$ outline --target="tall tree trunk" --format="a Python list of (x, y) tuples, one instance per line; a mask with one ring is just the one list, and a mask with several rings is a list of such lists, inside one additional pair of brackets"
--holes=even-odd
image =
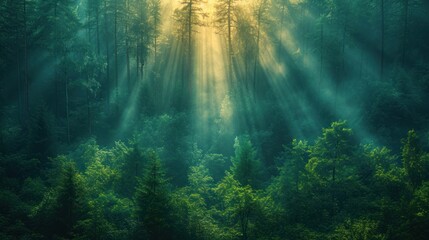
[(29, 89), (28, 70), (28, 45), (27, 26), (27, 5), (26, 0), (23, 0), (24, 20), (24, 28), (23, 33), (24, 31), (24, 72), (25, 92), (25, 104), (26, 114), (27, 118), (30, 114), (29, 97)]
[(90, 137), (92, 134), (92, 124), (91, 107), (91, 100), (90, 83), (90, 78), (91, 77), (87, 76), (87, 87), (86, 91), (87, 103), (87, 113), (88, 127), (88, 131)]
[(229, 0), (228, 3), (227, 15), (228, 17), (227, 22), (228, 20), (228, 53), (231, 57), (232, 53), (232, 48), (231, 31), (232, 26), (231, 23), (231, 16), (232, 12), (231, 7), (231, 0)]
[[(67, 67), (65, 63), (64, 66), (64, 73), (65, 87), (65, 91), (66, 109), (66, 115), (67, 133), (67, 143), (70, 144), (70, 126), (69, 109), (69, 85), (67, 73)], [(66, 57), (65, 55), (68, 53), (64, 53), (64, 59)]]
[(115, 44), (114, 48), (115, 54), (115, 96), (116, 104), (115, 102), (116, 114), (120, 113), (119, 112), (119, 97), (118, 78), (118, 41), (117, 37), (118, 31), (117, 24), (118, 26), (118, 11), (117, 0), (115, 0), (114, 19), (114, 38)]
[[(193, 15), (192, 11), (193, 7), (193, 0), (190, 0), (189, 4), (188, 21), (188, 50), (187, 69), (188, 74), (187, 79), (187, 81), (185, 85), (186, 90), (189, 90), (190, 88), (191, 69), (192, 61), (192, 21)], [(185, 97), (185, 98), (188, 97), (188, 92), (186, 92)]]
[(87, 19), (87, 30), (86, 28), (87, 32), (88, 42), (89, 42), (91, 46), (92, 45), (91, 36), (91, 18), (92, 10), (88, 4), (90, 3), (87, 3), (87, 12), (86, 10), (87, 16), (86, 15)]
[[(139, 45), (140, 45), (139, 41), (137, 41), (136, 46), (136, 79), (139, 80), (140, 78), (140, 49)], [(134, 81), (134, 83), (133, 86), (135, 83)]]
[(106, 89), (107, 99), (107, 108), (109, 112), (110, 106), (110, 62), (109, 43), (108, 29), (107, 6), (107, 0), (104, 0), (104, 24), (106, 52), (106, 85), (107, 91)]
[(125, 22), (125, 40), (126, 56), (127, 74), (127, 89), (129, 93), (131, 90), (131, 82), (130, 63), (130, 55), (129, 42), (128, 27), (129, 29), (128, 22), (129, 2), (130, 1), (126, 0), (125, 5), (126, 3), (126, 10), (127, 14)]
[(97, 40), (96, 38), (97, 44), (97, 53), (99, 57), (100, 55), (100, 39), (99, 22), (99, 14), (100, 16), (99, 10), (100, 6), (98, 4), (96, 7), (96, 36)]
[(408, 22), (409, 0), (404, 0), (404, 17), (403, 36), (402, 50), (401, 59), (401, 63), (402, 67), (405, 67), (406, 55), (407, 44), (408, 38)]
[[(15, 32), (15, 38), (16, 44), (15, 48), (16, 60), (16, 66), (17, 70), (16, 75), (17, 73), (18, 94), (18, 101), (19, 115), (18, 113), (20, 123), (22, 124), (23, 122), (25, 110), (24, 109), (23, 102), (22, 97), (23, 99), (22, 81), (21, 76), (21, 55), (20, 57), (21, 52), (20, 50), (22, 42), (22, 37), (21, 33), (23, 32), (22, 26), (20, 24), (19, 27), (16, 27)], [(19, 11), (16, 11), (16, 22), (19, 23), (20, 21)]]
[[(60, 73), (59, 72), (59, 34), (56, 27), (55, 27), (54, 32), (55, 37), (54, 50), (53, 48), (54, 54), (54, 59), (55, 63), (54, 68), (54, 72), (55, 92), (55, 113), (57, 118), (61, 117), (60, 116), (60, 99), (62, 99), (62, 96), (60, 96), (60, 90), (61, 86), (59, 78)], [(57, 4), (55, 4), (54, 7), (54, 23), (57, 24)]]
[(262, 2), (260, 6), (259, 5), (257, 20), (257, 27), (256, 46), (256, 50), (254, 62), (253, 83), (253, 93), (256, 94), (257, 76), (257, 69), (259, 58), (259, 51), (260, 33), (261, 16), (262, 12)]
[(385, 61), (384, 57), (385, 39), (385, 17), (384, 4), (385, 4), (384, 0), (381, 0), (381, 10), (380, 8), (381, 14), (381, 32), (380, 30), (381, 36), (381, 43), (380, 62), (380, 80), (383, 81), (384, 79), (384, 61)]
[(322, 17), (320, 25), (320, 61), (319, 78), (319, 91), (321, 90), (321, 86), (323, 75), (323, 71), (324, 51), (324, 22), (323, 17)]
[(228, 35), (228, 64), (227, 68), (228, 70), (227, 75), (229, 82), (234, 90), (235, 87), (234, 82), (232, 78), (233, 78), (233, 73), (232, 71), (233, 67), (232, 56), (233, 58), (232, 43), (232, 10), (231, 1), (233, 0), (229, 0), (228, 3), (227, 13)]

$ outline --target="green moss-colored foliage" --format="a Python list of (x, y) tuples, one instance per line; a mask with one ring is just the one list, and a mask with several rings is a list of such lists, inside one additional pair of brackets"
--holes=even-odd
[(168, 190), (167, 179), (165, 175), (165, 171), (156, 152), (150, 150), (146, 153), (147, 155), (148, 161), (144, 171), (142, 179), (139, 185), (136, 189), (136, 195), (135, 199), (136, 203), (136, 210), (137, 222), (135, 235), (137, 238), (160, 239), (172, 239), (174, 235), (171, 225), (171, 200)]
[(246, 136), (241, 138), (236, 138), (234, 143), (235, 155), (231, 161), (233, 165), (231, 169), (234, 174), (234, 178), (242, 185), (244, 186), (248, 185), (253, 187), (257, 187), (261, 184), (262, 170), (262, 165), (258, 158), (257, 160), (256, 152), (252, 145), (251, 141)]
[[(256, 157), (257, 153), (248, 139), (237, 139), (234, 145), (236, 153), (231, 159), (232, 163), (225, 163), (225, 157), (219, 154), (207, 153), (193, 145), (186, 186), (179, 187), (170, 182), (164, 167), (165, 163), (154, 150), (142, 150), (132, 141), (129, 145), (119, 141), (109, 148), (99, 146), (95, 140), (86, 141), (69, 155), (53, 158), (41, 178), (28, 177), (39, 173), (25, 170), (26, 166), (17, 166), (27, 177), (10, 174), (2, 174), (1, 209), (2, 235), (5, 239), (18, 235), (35, 238), (114, 239), (324, 239), (424, 239), (427, 233), (428, 213), (426, 166), (428, 154), (420, 147), (418, 158), (423, 167), (419, 185), (414, 185), (407, 169), (387, 147), (376, 147), (370, 144), (358, 145), (354, 140), (345, 122), (333, 122), (313, 144), (307, 141), (293, 140), (275, 160), (279, 164), (278, 173), (270, 179), (256, 178), (260, 176), (261, 166)], [(24, 156), (5, 155), (1, 157), (3, 173), (9, 173), (11, 160), (24, 163)], [(412, 141), (403, 141), (402, 154), (405, 163), (411, 154), (406, 151)], [(220, 170), (232, 165), (230, 169), (221, 174)], [(335, 161), (336, 177), (332, 176)], [(16, 188), (16, 182), (22, 183), (22, 187)]]

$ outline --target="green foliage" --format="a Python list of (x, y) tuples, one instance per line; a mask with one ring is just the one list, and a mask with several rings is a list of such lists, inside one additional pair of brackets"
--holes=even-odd
[(299, 190), (305, 171), (305, 167), (308, 161), (310, 153), (308, 143), (305, 141), (299, 141), (294, 139), (290, 147), (284, 146), (284, 150), (280, 156), (280, 160), (283, 164), (280, 169), (280, 175), (282, 187), (286, 191), (290, 191), (294, 189)]
[(330, 239), (337, 240), (349, 239), (352, 240), (382, 240), (387, 239), (386, 236), (377, 232), (378, 227), (376, 222), (371, 220), (365, 219), (361, 219), (353, 220), (348, 219), (344, 223), (340, 225), (335, 229), (334, 233)]
[(53, 130), (53, 116), (49, 111), (46, 105), (42, 104), (36, 110), (32, 119), (32, 123), (30, 126), (29, 133), (28, 150), (34, 157), (38, 158), (45, 167), (48, 162), (46, 158), (51, 157), (55, 154), (55, 146), (56, 142), (55, 133)]
[(344, 120), (339, 122), (333, 122), (330, 128), (323, 129), (322, 136), (318, 138), (313, 148), (312, 148), (309, 161), (306, 167), (310, 173), (324, 183), (330, 182), (334, 182), (337, 180), (344, 180), (353, 176), (348, 173), (349, 168), (345, 168), (345, 166), (350, 165), (354, 159), (353, 152), (355, 147), (354, 145), (352, 131)]
[(409, 131), (406, 139), (403, 139), (402, 155), (402, 159), (404, 167), (413, 187), (419, 187), (423, 181), (424, 169), (424, 165), (422, 159), (422, 154), (420, 145), (419, 140), (415, 131)]
[(75, 166), (71, 163), (65, 163), (61, 169), (61, 174), (57, 184), (56, 188), (46, 192), (42, 201), (32, 211), (31, 216), (37, 225), (40, 232), (46, 236), (54, 237), (53, 236), (66, 238), (70, 238), (76, 234), (75, 230), (78, 225), (79, 221), (86, 219), (86, 212), (87, 210), (84, 185), (82, 177), (77, 172)]
[(148, 162), (145, 168), (142, 180), (136, 190), (136, 203), (137, 211), (136, 209), (137, 223), (136, 236), (142, 237), (145, 236), (149, 239), (170, 239), (173, 233), (170, 231), (171, 201), (167, 186), (167, 180), (159, 158), (156, 152), (152, 150), (147, 152)]
[(236, 180), (240, 182), (240, 184), (244, 186), (249, 185), (253, 187), (259, 187), (260, 183), (260, 179), (262, 176), (262, 167), (261, 162), (257, 159), (256, 152), (251, 143), (247, 137), (238, 138), (237, 136), (234, 143), (235, 155), (231, 160), (233, 164), (231, 169), (233, 173)]

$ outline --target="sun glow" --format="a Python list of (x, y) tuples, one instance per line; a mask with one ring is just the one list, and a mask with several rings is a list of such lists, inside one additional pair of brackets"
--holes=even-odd
[[(135, 109), (139, 106), (140, 89), (147, 85), (156, 90), (149, 93), (157, 109), (168, 110), (174, 107), (175, 99), (188, 99), (193, 112), (193, 124), (197, 133), (202, 136), (201, 141), (211, 141), (211, 137), (220, 131), (228, 131), (232, 133), (257, 131), (262, 125), (269, 125), (269, 118), (264, 115), (265, 107), (258, 99), (258, 89), (264, 89), (276, 103), (277, 109), (287, 123), (288, 132), (297, 137), (308, 137), (327, 124), (322, 121), (325, 113), (319, 107), (323, 104), (329, 107), (334, 119), (349, 118), (358, 119), (359, 111), (346, 96), (339, 96), (334, 78), (320, 63), (320, 54), (317, 47), (309, 48), (307, 37), (297, 36), (297, 27), (289, 9), (298, 6), (303, 1), (291, 0), (276, 7), (267, 7), (269, 2), (264, 0), (246, 1), (234, 1), (234, 15), (231, 19), (231, 32), (232, 52), (228, 52), (229, 47), (227, 29), (219, 30), (215, 23), (218, 17), (216, 13), (219, 1), (198, 1), (198, 24), (192, 20), (192, 34), (184, 34), (188, 26), (185, 17), (183, 29), (178, 29), (178, 24), (175, 14), (179, 10), (186, 15), (189, 2), (164, 0), (162, 4), (162, 19), (161, 32), (158, 41), (158, 54), (164, 58), (155, 60), (152, 50), (145, 68), (144, 80), (130, 95), (128, 107), (124, 112), (122, 120), (123, 126), (129, 125)], [(301, 18), (305, 18), (310, 22), (317, 20), (309, 11), (302, 11)], [(368, 134), (362, 128), (363, 136)], [(303, 89), (302, 85), (309, 86)]]

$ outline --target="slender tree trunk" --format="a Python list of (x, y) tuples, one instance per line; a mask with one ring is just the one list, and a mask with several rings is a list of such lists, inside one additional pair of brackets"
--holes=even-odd
[[(21, 52), (20, 50), (22, 42), (22, 37), (21, 33), (23, 32), (22, 26), (20, 24), (19, 27), (16, 27), (15, 32), (15, 38), (16, 44), (15, 48), (16, 58), (17, 75), (18, 93), (18, 101), (19, 115), (18, 113), (20, 123), (22, 124), (23, 122), (24, 117), (23, 113), (25, 112), (24, 110), (22, 98), (23, 98), (22, 82), (21, 75), (21, 55), (20, 57)], [(19, 11), (16, 11), (16, 21), (19, 22), (20, 20)]]
[(283, 36), (284, 20), (284, 19), (285, 4), (286, 4), (283, 0), (282, 2), (281, 8), (281, 12), (280, 29), (280, 34), (279, 45), (279, 49), (282, 49), (283, 43)]
[(228, 17), (227, 22), (228, 20), (228, 53), (230, 57), (232, 54), (232, 48), (231, 31), (232, 26), (231, 21), (231, 16), (232, 12), (231, 7), (231, 0), (229, 0), (228, 3), (227, 15)]
[(260, 29), (262, 9), (262, 3), (259, 7), (258, 12), (257, 23), (257, 27), (256, 46), (256, 50), (254, 62), (254, 66), (253, 81), (253, 93), (256, 94), (257, 76), (257, 69), (259, 58), (259, 51), (260, 33)]
[(100, 55), (100, 39), (99, 22), (99, 14), (100, 16), (99, 9), (99, 5), (97, 5), (96, 8), (96, 36), (97, 40), (96, 38), (97, 44), (97, 53), (99, 57)]
[(107, 91), (106, 89), (107, 99), (107, 106), (109, 112), (110, 106), (110, 62), (109, 43), (108, 29), (107, 14), (107, 0), (105, 0), (104, 3), (104, 24), (106, 52), (106, 85)]
[(409, 0), (404, 0), (404, 18), (403, 37), (402, 50), (401, 59), (401, 63), (402, 67), (405, 67), (406, 55), (407, 44), (408, 38), (408, 18), (409, 12), (408, 14), (409, 8)]
[(158, 37), (158, 30), (159, 24), (158, 20), (159, 16), (158, 17), (159, 9), (159, 2), (156, 2), (156, 11), (154, 13), (154, 47), (154, 61), (156, 65), (157, 63), (157, 59)]
[(232, 73), (233, 65), (233, 61), (232, 38), (232, 8), (231, 4), (232, 0), (229, 0), (228, 3), (227, 15), (228, 33), (228, 67), (227, 65), (228, 73), (227, 71), (228, 77), (227, 75), (230, 85), (231, 83), (232, 89), (236, 89), (235, 88), (234, 82), (235, 83), (232, 78), (233, 78), (233, 71)]
[[(143, 29), (141, 29), (140, 32), (140, 50), (139, 55), (140, 53), (140, 60), (139, 58), (140, 64), (139, 62), (140, 72), (140, 80), (143, 80), (144, 76), (143, 77), (144, 59), (144, 34), (145, 34)], [(140, 6), (140, 19), (141, 17), (140, 22), (142, 25), (146, 25), (145, 20), (144, 16), (145, 16), (143, 3), (141, 1)]]
[(92, 11), (90, 10), (92, 10), (87, 4), (87, 12), (86, 10), (87, 16), (87, 33), (88, 41), (92, 46), (91, 35), (91, 17)]
[(117, 0), (115, 0), (114, 19), (114, 38), (115, 44), (114, 48), (115, 54), (115, 98), (116, 102), (115, 106), (116, 108), (116, 112), (118, 115), (119, 107), (119, 97), (118, 78), (118, 37), (117, 39), (118, 29), (118, 11)]
[(381, 39), (381, 43), (380, 62), (380, 80), (383, 81), (384, 79), (384, 60), (385, 62), (384, 56), (385, 38), (385, 17), (384, 4), (385, 4), (384, 0), (381, 0)]
[[(59, 118), (60, 116), (60, 100), (63, 97), (59, 94), (61, 86), (59, 78), (60, 73), (59, 72), (59, 34), (56, 27), (55, 29), (54, 29), (55, 40), (54, 47), (53, 51), (55, 64), (54, 67), (54, 72), (55, 92), (55, 109), (56, 117)], [(57, 23), (57, 4), (55, 4), (54, 9), (54, 21), (56, 25)]]
[(346, 59), (345, 52), (347, 34), (348, 16), (348, 11), (345, 11), (344, 21), (342, 35), (341, 54), (341, 66), (339, 70), (339, 75), (338, 79), (335, 84), (335, 90), (334, 107), (335, 111), (337, 111), (338, 91), (339, 86), (343, 81), (344, 83), (345, 75), (345, 63)]
[(345, 52), (347, 36), (347, 32), (348, 18), (348, 10), (345, 15), (344, 23), (343, 28), (342, 43), (341, 52), (342, 56), (341, 65), (341, 70), (340, 72), (344, 80), (345, 68), (345, 63), (346, 57)]
[(126, 0), (125, 5), (126, 3), (126, 11), (127, 13), (125, 21), (125, 40), (126, 56), (127, 74), (127, 89), (129, 93), (131, 90), (131, 82), (130, 63), (130, 55), (129, 42), (128, 27), (129, 29), (128, 23), (129, 19), (128, 18), (129, 6), (129, 2), (130, 1)]
[(138, 41), (137, 40), (136, 47), (136, 77), (138, 81), (140, 78), (140, 49)]
[(26, 0), (23, 0), (24, 18), (24, 66), (24, 72), (25, 92), (25, 104), (26, 114), (27, 118), (30, 114), (29, 97), (29, 89), (28, 70), (28, 45), (27, 26), (27, 5)]
[(321, 86), (323, 75), (323, 71), (324, 51), (324, 23), (322, 18), (321, 22), (320, 31), (320, 61), (319, 78), (319, 91), (321, 90)]
[[(69, 109), (69, 85), (67, 73), (67, 67), (64, 63), (64, 71), (65, 87), (65, 91), (66, 109), (66, 114), (67, 132), (67, 143), (70, 144), (70, 126)], [(64, 53), (65, 56), (68, 53)]]
[[(189, 90), (190, 88), (190, 81), (192, 69), (191, 70), (192, 60), (192, 20), (193, 16), (192, 12), (193, 6), (193, 0), (190, 0), (189, 4), (188, 21), (188, 54), (187, 69), (188, 73), (186, 85), (185, 84), (186, 90)], [(186, 95), (185, 93), (185, 98), (188, 97), (187, 93)]]
[(86, 91), (87, 99), (87, 111), (88, 127), (88, 131), (90, 137), (92, 134), (92, 124), (91, 107), (91, 101), (90, 84), (90, 79), (88, 75), (87, 77), (87, 87)]

